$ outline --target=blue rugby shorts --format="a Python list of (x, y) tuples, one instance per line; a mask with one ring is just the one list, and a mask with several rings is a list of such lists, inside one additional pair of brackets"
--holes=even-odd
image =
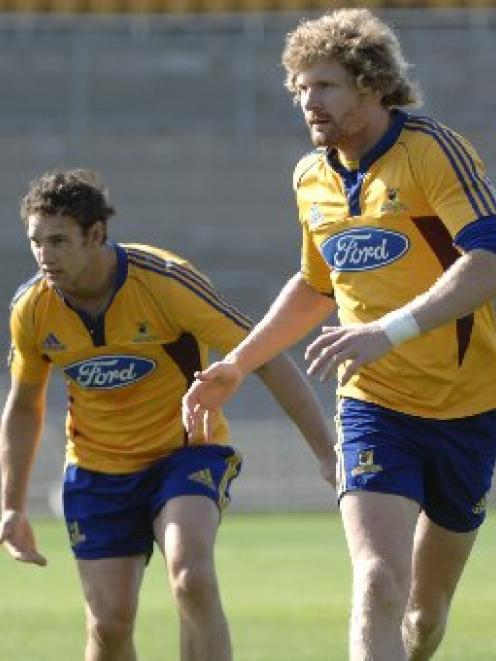
[(338, 463), (337, 478), (339, 499), (347, 492), (361, 490), (400, 495), (415, 500), (433, 522), (453, 532), (467, 532), (477, 528), (485, 518), (487, 494), (490, 489), (496, 456), (496, 410), (464, 418), (446, 420), (428, 419), (397, 412), (371, 403), (348, 398), (339, 401), (337, 414), (338, 442), (337, 447)]
[(181, 448), (143, 470), (129, 474), (111, 474), (92, 471), (70, 464), (65, 471), (63, 490), (64, 514), (71, 544), (75, 557), (83, 559), (93, 559), (139, 555), (151, 556), (154, 542), (153, 521), (167, 501), (178, 496), (193, 495), (205, 496), (213, 500), (221, 513), (230, 502), (229, 488), (232, 481), (241, 471), (241, 456), (229, 446), (217, 445), (202, 445)]

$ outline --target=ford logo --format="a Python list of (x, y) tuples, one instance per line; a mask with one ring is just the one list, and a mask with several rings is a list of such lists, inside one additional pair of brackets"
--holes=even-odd
[(379, 268), (397, 260), (406, 253), (410, 245), (409, 238), (399, 232), (372, 227), (362, 227), (344, 231), (329, 238), (321, 245), (321, 250), (324, 257), (334, 270), (342, 272), (371, 270)]
[(135, 383), (143, 378), (155, 368), (156, 364), (153, 360), (136, 356), (101, 356), (69, 365), (64, 369), (64, 373), (84, 389), (117, 389)]

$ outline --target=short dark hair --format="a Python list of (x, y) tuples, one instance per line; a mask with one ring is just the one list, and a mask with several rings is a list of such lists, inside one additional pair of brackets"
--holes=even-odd
[(66, 215), (76, 220), (84, 235), (94, 223), (100, 221), (106, 225), (107, 219), (116, 213), (108, 198), (108, 193), (98, 174), (92, 170), (80, 169), (69, 169), (46, 172), (31, 182), (28, 192), (21, 198), (20, 213), (23, 223), (27, 225), (29, 216), (36, 213), (50, 215)]

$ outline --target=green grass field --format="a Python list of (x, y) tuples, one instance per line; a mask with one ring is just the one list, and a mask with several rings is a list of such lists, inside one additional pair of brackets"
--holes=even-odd
[[(349, 605), (350, 573), (343, 536), (338, 516), (333, 514), (275, 515), (232, 515), (227, 516), (221, 529), (217, 549), (217, 560), (225, 607), (231, 623), (236, 661), (346, 661), (346, 631)], [(34, 523), (40, 548), (49, 558), (49, 567), (42, 569), (12, 562), (3, 551), (0, 555), (0, 661), (51, 661), (55, 659), (82, 659), (84, 620), (75, 566), (67, 547), (63, 525), (60, 521), (42, 521)], [(486, 661), (496, 658), (495, 611), (496, 601), (496, 520), (491, 512), (456, 597), (446, 641), (435, 659), (447, 661)], [(145, 578), (137, 627), (137, 644), (141, 661), (177, 661), (176, 620), (160, 558), (156, 552)]]

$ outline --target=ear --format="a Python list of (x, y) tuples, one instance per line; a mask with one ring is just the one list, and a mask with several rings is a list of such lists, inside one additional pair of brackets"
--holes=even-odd
[(364, 84), (363, 80), (363, 76), (359, 76), (356, 81), (356, 88), (362, 98), (362, 101), (369, 105), (381, 104), (383, 95), (383, 93), (372, 89)]
[(89, 246), (93, 247), (97, 247), (102, 245), (105, 241), (106, 237), (106, 233), (105, 224), (101, 221), (96, 221), (89, 229), (87, 233), (87, 241)]

